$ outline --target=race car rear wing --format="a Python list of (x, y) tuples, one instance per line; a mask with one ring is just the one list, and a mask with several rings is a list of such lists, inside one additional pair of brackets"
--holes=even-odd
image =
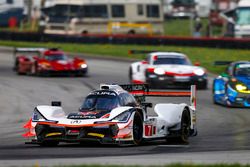
[(149, 96), (154, 97), (190, 97), (190, 105), (196, 108), (196, 85), (191, 85), (191, 87), (190, 91), (150, 91), (148, 85), (146, 84), (129, 84), (127, 85), (120, 85), (123, 89), (127, 91), (135, 97), (139, 103), (144, 103), (145, 101), (145, 97)]
[(215, 60), (214, 65), (228, 65), (233, 62), (231, 61), (216, 61)]
[(146, 54), (154, 52), (173, 52), (180, 53), (177, 51), (161, 51), (157, 50), (159, 51), (155, 50), (130, 50), (129, 49), (128, 54)]
[(34, 53), (38, 55), (41, 55), (39, 54), (47, 49), (45, 48), (14, 48), (14, 54), (13, 55), (15, 59), (18, 52), (19, 53), (24, 53), (22, 54), (29, 53)]
[(15, 48), (14, 51), (15, 53), (20, 52), (40, 52), (46, 50), (46, 48)]

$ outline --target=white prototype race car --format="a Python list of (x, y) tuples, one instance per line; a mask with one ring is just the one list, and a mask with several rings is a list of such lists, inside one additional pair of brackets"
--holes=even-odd
[(207, 74), (205, 69), (197, 65), (193, 65), (186, 55), (182, 53), (176, 52), (168, 52), (148, 51), (132, 50), (128, 52), (131, 54), (147, 54), (145, 60), (132, 63), (129, 69), (129, 78), (131, 83), (137, 83), (135, 84), (141, 83), (139, 84), (145, 83), (149, 84), (150, 88), (156, 88), (177, 87), (184, 87), (192, 85), (197, 85), (197, 88), (202, 89), (207, 89)]
[[(71, 113), (66, 115), (59, 102), (52, 102), (52, 106), (44, 105), (40, 105), (35, 107), (32, 118), (23, 126), (28, 131), (22, 135), (30, 140), (25, 144), (38, 144), (42, 146), (55, 146), (62, 142), (71, 142), (85, 143), (89, 141), (97, 141), (106, 144), (113, 144), (124, 145), (131, 144), (138, 145), (149, 140), (163, 139), (167, 140), (171, 138), (182, 143), (188, 143), (188, 137), (197, 135), (196, 122), (196, 90), (195, 85), (191, 86), (191, 91), (181, 92), (157, 92), (149, 91), (147, 84), (116, 85), (101, 84), (99, 90), (92, 91), (85, 99), (82, 105), (77, 113)], [(145, 96), (151, 96), (190, 97), (191, 105), (183, 103), (180, 104), (168, 103), (155, 104), (154, 110), (157, 116), (148, 116), (147, 112), (147, 108), (152, 107), (152, 103), (145, 102)]]

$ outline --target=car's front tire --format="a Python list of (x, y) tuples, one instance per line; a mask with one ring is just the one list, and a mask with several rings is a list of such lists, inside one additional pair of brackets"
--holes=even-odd
[(133, 141), (135, 145), (140, 145), (142, 141), (143, 137), (143, 119), (141, 114), (137, 111), (136, 111), (134, 115), (133, 124)]

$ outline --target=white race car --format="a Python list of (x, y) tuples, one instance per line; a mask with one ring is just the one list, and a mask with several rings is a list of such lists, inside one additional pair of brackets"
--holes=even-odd
[[(196, 93), (195, 86), (191, 86), (191, 91), (181, 92), (150, 92), (146, 84), (122, 85), (115, 85), (101, 84), (100, 89), (92, 92), (87, 96), (79, 110), (79, 112), (66, 115), (59, 102), (55, 102), (50, 106), (42, 105), (35, 107), (32, 118), (28, 121), (24, 127), (28, 130), (23, 136), (28, 138), (30, 141), (25, 143), (34, 144), (38, 144), (42, 146), (55, 146), (59, 144), (59, 142), (75, 142), (84, 143), (90, 140), (94, 140), (103, 143), (123, 145), (128, 144), (138, 145), (149, 140), (158, 139), (166, 139), (173, 138), (180, 142), (188, 143), (188, 137), (197, 135), (196, 122), (196, 113), (195, 109), (196, 101)], [(180, 104), (167, 103), (157, 104), (155, 105), (154, 110), (158, 116), (147, 116), (147, 108), (152, 107), (152, 103), (145, 102), (145, 96), (176, 96), (191, 97), (191, 106), (184, 103)]]
[(182, 53), (176, 52), (168, 52), (146, 51), (138, 51), (134, 50), (129, 52), (133, 54), (144, 53), (148, 53), (145, 60), (137, 62), (131, 63), (129, 70), (129, 76), (131, 83), (145, 83), (149, 84), (150, 88), (180, 87), (184, 87), (192, 85), (196, 85), (200, 89), (207, 89), (207, 77), (206, 70), (201, 67), (192, 65), (191, 61), (189, 60), (187, 56)]

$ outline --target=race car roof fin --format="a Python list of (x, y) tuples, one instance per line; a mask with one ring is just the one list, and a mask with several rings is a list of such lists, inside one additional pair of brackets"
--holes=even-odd
[(194, 109), (196, 109), (196, 98), (197, 94), (196, 89), (196, 85), (191, 85), (191, 90), (190, 103), (192, 107), (193, 105)]
[(100, 89), (103, 90), (108, 90), (121, 91), (123, 90), (122, 87), (116, 84), (100, 84)]
[(156, 52), (172, 52), (179, 53), (181, 52), (175, 51), (164, 51), (150, 50), (130, 50), (129, 49), (128, 54), (146, 54)]

